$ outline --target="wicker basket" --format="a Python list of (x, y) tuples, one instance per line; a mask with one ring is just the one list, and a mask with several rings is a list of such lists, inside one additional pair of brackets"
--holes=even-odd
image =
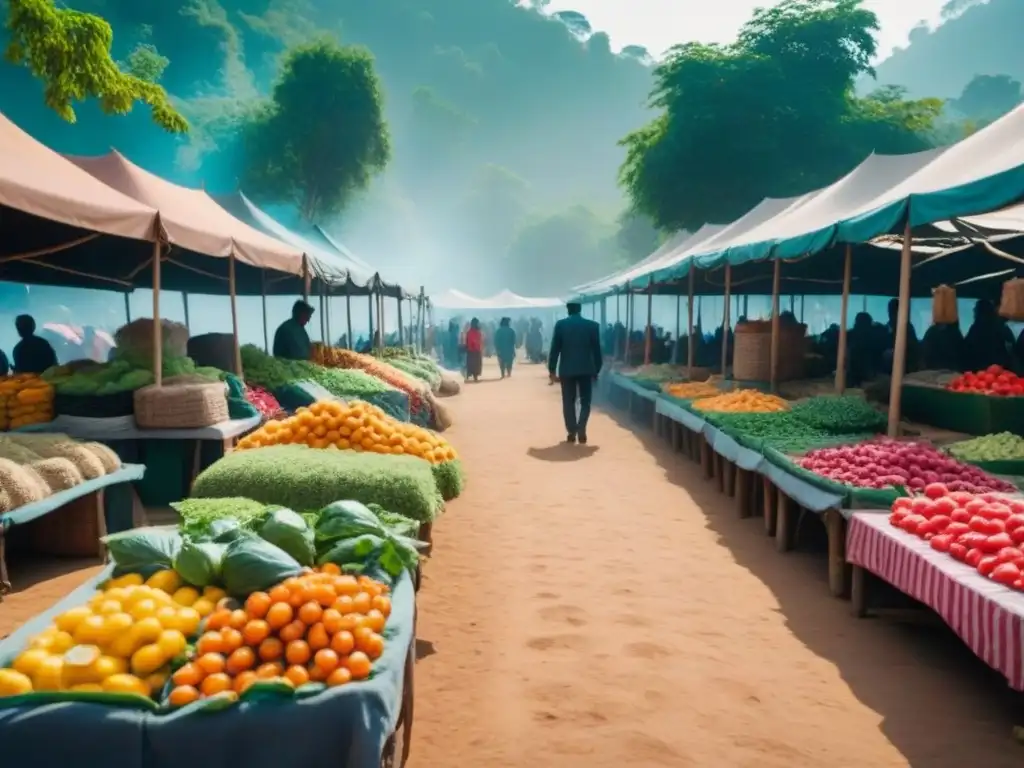
[(230, 420), (225, 385), (218, 382), (202, 384), (184, 384), (173, 386), (148, 386), (136, 391), (134, 397), (135, 419), (139, 427), (157, 429), (183, 429), (207, 427)]
[[(733, 380), (763, 382), (771, 379), (771, 324), (739, 324), (734, 333), (733, 366), (732, 376)], [(804, 355), (806, 344), (806, 325), (779, 324), (779, 341), (780, 345), (777, 375), (777, 381), (785, 381), (802, 378), (804, 371)]]

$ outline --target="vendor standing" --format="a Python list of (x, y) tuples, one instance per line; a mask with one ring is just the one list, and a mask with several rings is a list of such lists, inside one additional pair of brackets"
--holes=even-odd
[(13, 369), (15, 373), (40, 374), (49, 368), (57, 365), (57, 356), (52, 346), (46, 339), (35, 335), (36, 323), (33, 317), (29, 315), (19, 315), (15, 320), (16, 330), (21, 339), (15, 346), (13, 350)]
[(289, 360), (297, 360), (308, 361), (311, 356), (311, 342), (305, 327), (313, 316), (314, 308), (302, 299), (293, 304), (291, 318), (283, 322), (274, 333), (273, 352), (274, 357)]

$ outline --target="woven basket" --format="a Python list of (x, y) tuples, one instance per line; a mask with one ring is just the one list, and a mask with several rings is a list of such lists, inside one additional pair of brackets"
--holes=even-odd
[(207, 427), (229, 420), (229, 415), (225, 384), (216, 382), (201, 384), (184, 384), (173, 386), (150, 386), (137, 390), (134, 395), (135, 420), (139, 427), (157, 429), (183, 429)]
[[(734, 336), (733, 363), (732, 379), (742, 381), (768, 382), (771, 377), (771, 325), (759, 324), (738, 324)], [(802, 378), (804, 371), (804, 355), (806, 344), (806, 325), (779, 324), (779, 355), (777, 375), (777, 381), (785, 381)]]

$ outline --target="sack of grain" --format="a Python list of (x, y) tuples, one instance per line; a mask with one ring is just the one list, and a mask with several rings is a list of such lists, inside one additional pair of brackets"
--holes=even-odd
[(441, 380), (438, 392), (439, 396), (453, 396), (458, 394), (461, 390), (461, 374), (441, 368)]
[(12, 435), (10, 439), (28, 448), (42, 458), (65, 458), (71, 461), (86, 480), (98, 478), (105, 474), (104, 465), (96, 455), (66, 435), (55, 433), (53, 434), (22, 434)]
[(956, 289), (947, 285), (941, 285), (933, 289), (933, 300), (932, 304), (933, 324), (953, 324), (959, 322)]
[(1024, 279), (1015, 278), (1007, 281), (1003, 284), (999, 312), (1000, 316), (1011, 321), (1024, 321)]
[(48, 488), (38, 474), (28, 467), (24, 467), (6, 459), (0, 459), (0, 487), (4, 499), (0, 503), (0, 511), (9, 512), (25, 505), (40, 501), (49, 495)]
[(122, 465), (120, 457), (110, 447), (98, 442), (85, 442), (80, 445), (95, 456), (100, 462), (106, 474), (110, 474), (120, 469)]
[(40, 460), (29, 465), (39, 476), (49, 489), (49, 495), (66, 490), (84, 482), (83, 475), (69, 459), (59, 457)]

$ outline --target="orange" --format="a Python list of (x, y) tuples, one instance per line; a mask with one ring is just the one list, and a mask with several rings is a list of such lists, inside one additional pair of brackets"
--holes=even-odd
[(266, 614), (273, 602), (271, 598), (267, 593), (258, 591), (249, 595), (245, 602), (245, 610), (250, 618), (262, 619)]
[(231, 653), (231, 655), (227, 658), (225, 666), (227, 672), (231, 675), (237, 675), (253, 668), (256, 661), (256, 654), (250, 647), (240, 647)]
[(198, 657), (194, 662), (197, 668), (206, 676), (223, 672), (225, 665), (225, 659), (223, 655), (219, 653), (209, 652)]
[(253, 647), (258, 647), (261, 642), (270, 636), (270, 628), (267, 622), (262, 619), (253, 619), (247, 623), (242, 632), (242, 636), (245, 643)]
[(333, 608), (327, 608), (322, 615), (321, 622), (329, 635), (333, 635), (340, 631), (344, 628), (344, 618), (340, 612)]
[(284, 652), (284, 644), (278, 639), (273, 637), (269, 637), (261, 643), (258, 650), (260, 659), (264, 661), (275, 661), (280, 658)]
[(325, 671), (329, 675), (340, 663), (339, 655), (333, 650), (325, 648), (317, 651), (314, 657), (313, 663), (315, 667)]
[(340, 656), (344, 657), (351, 653), (355, 647), (355, 641), (353, 635), (348, 631), (340, 631), (332, 637), (330, 647)]
[(378, 595), (373, 598), (372, 603), (373, 608), (380, 611), (385, 618), (390, 616), (392, 607), (390, 598), (384, 595)]
[(333, 575), (340, 575), (341, 571), (340, 567), (336, 564), (332, 563), (325, 563), (320, 569), (322, 573)]
[(310, 648), (314, 652), (329, 646), (330, 642), (330, 637), (323, 623), (318, 622), (310, 627), (306, 638)]
[[(321, 583), (316, 585), (313, 590), (313, 596), (322, 608), (327, 608), (331, 606), (337, 597), (333, 584), (325, 583)], [(325, 577), (330, 579), (330, 576)]]
[(341, 666), (329, 674), (326, 683), (329, 687), (333, 687), (349, 683), (354, 677), (347, 667)]
[(221, 630), (221, 637), (223, 645), (222, 653), (229, 654), (242, 646), (244, 642), (242, 632), (231, 627)]
[(286, 679), (292, 683), (296, 688), (310, 681), (310, 677), (308, 672), (304, 666), (296, 665), (292, 665), (286, 670), (284, 675)]
[(352, 575), (343, 575), (335, 578), (335, 590), (338, 595), (348, 595), (353, 596), (359, 592), (359, 585), (357, 580)]
[(200, 698), (200, 692), (193, 685), (179, 685), (172, 689), (169, 695), (168, 700), (171, 706), (176, 707), (181, 707), (194, 702)]
[(372, 608), (372, 596), (364, 591), (357, 594), (353, 597), (353, 604), (355, 612), (365, 614)]
[(328, 671), (314, 665), (308, 668), (310, 681), (315, 682), (325, 682), (328, 676)]
[(172, 680), (175, 686), (180, 687), (191, 687), (198, 686), (205, 674), (194, 663), (186, 663), (175, 671), (172, 676)]
[(216, 673), (210, 675), (203, 680), (200, 690), (206, 696), (212, 696), (219, 693), (232, 690), (233, 685), (231, 679), (227, 674), (221, 673)]
[(257, 679), (269, 679), (282, 676), (284, 671), (283, 665), (278, 662), (271, 662), (260, 665), (256, 670)]
[(271, 629), (279, 629), (292, 621), (293, 617), (293, 611), (291, 606), (287, 603), (274, 603), (267, 612), (266, 616), (266, 620)]
[(229, 624), (230, 618), (230, 612), (226, 609), (217, 609), (207, 617), (205, 627), (207, 631), (218, 631)]
[(370, 609), (360, 624), (361, 625), (370, 627), (373, 631), (379, 633), (383, 631), (386, 621), (384, 614), (380, 611), (376, 609)]
[(311, 600), (305, 603), (299, 608), (298, 617), (302, 622), (309, 626), (319, 622), (323, 612), (319, 603)]
[(351, 674), (353, 679), (358, 680), (368, 679), (372, 668), (370, 658), (364, 653), (359, 651), (354, 651), (347, 659), (345, 665)]
[(285, 653), (285, 657), (289, 664), (294, 665), (301, 664), (305, 664), (309, 661), (311, 654), (309, 645), (304, 640), (297, 640), (288, 644)]
[(224, 649), (224, 644), (222, 636), (219, 631), (209, 631), (202, 635), (196, 645), (196, 650), (198, 654), (215, 653), (221, 653)]
[(372, 634), (364, 639), (359, 645), (359, 649), (364, 652), (369, 658), (374, 660), (380, 658), (384, 649), (384, 640), (382, 636), (378, 634)]
[(284, 602), (287, 603), (291, 594), (287, 586), (280, 584), (271, 589), (268, 595), (272, 603)]
[(333, 604), (333, 609), (344, 615), (350, 614), (354, 612), (354, 602), (351, 596), (347, 595), (342, 595), (337, 598)]
[(372, 629), (362, 625), (357, 627), (353, 634), (357, 648), (371, 635), (374, 634)]
[(301, 621), (296, 619), (278, 631), (278, 636), (280, 640), (286, 644), (295, 640), (299, 640), (304, 638), (306, 634), (306, 625)]
[(241, 694), (258, 679), (256, 672), (251, 670), (247, 670), (240, 673), (235, 677), (233, 687), (236, 693)]
[(229, 626), (236, 630), (241, 630), (249, 620), (249, 616), (244, 609), (234, 609), (230, 615)]

